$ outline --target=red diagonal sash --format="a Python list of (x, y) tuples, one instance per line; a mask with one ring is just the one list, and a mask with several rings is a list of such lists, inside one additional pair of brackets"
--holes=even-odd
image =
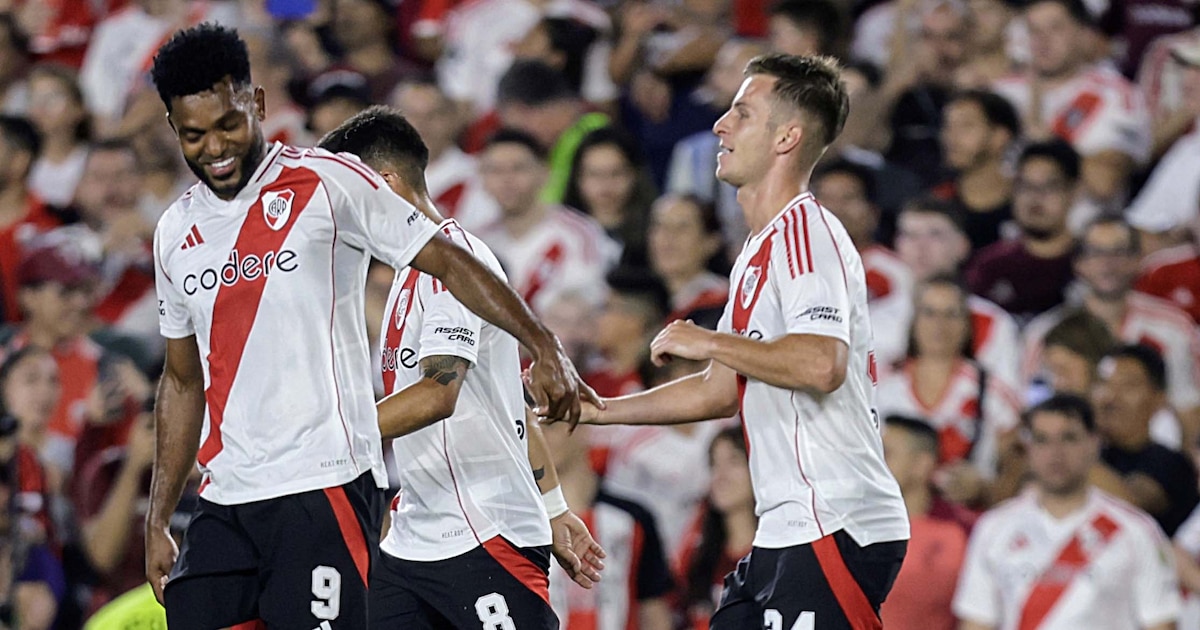
[(1085, 527), (1078, 531), (1061, 550), (1058, 556), (1039, 576), (1023, 605), (1018, 630), (1037, 630), (1048, 616), (1077, 575), (1091, 563), (1108, 545), (1121, 527), (1107, 515), (1101, 514), (1091, 520)]

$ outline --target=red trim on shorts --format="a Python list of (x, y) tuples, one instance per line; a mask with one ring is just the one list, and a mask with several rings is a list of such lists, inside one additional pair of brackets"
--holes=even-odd
[(496, 536), (482, 543), (483, 548), (510, 574), (549, 605), (549, 584), (548, 575), (530, 560), (523, 555), (508, 541), (501, 536)]
[(344, 540), (364, 585), (368, 585), (369, 560), (370, 556), (363, 532), (360, 526), (356, 515), (342, 487), (324, 489), (332, 508), (340, 530)]
[(235, 625), (230, 627), (229, 630), (266, 630), (266, 623), (260, 620), (252, 620)]
[(882, 630), (882, 622), (856, 580), (850, 572), (832, 535), (827, 535), (811, 543), (812, 548), (823, 573), (832, 591), (848, 621), (852, 630)]

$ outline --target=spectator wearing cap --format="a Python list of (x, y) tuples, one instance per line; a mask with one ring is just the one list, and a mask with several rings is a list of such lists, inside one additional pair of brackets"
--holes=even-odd
[(768, 8), (769, 24), (769, 45), (772, 51), (801, 56), (830, 54), (835, 55), (842, 49), (843, 17), (836, 4), (828, 0), (777, 0)]
[(978, 251), (966, 270), (965, 279), (971, 292), (993, 301), (1022, 322), (1063, 302), (1066, 288), (1073, 278), (1071, 263), (1074, 243), (1067, 221), (1077, 194), (1080, 176), (1080, 158), (1072, 147), (1060, 139), (1028, 145), (1019, 157), (1014, 188), (1013, 215), (1021, 235), (1016, 239), (998, 242)]
[[(1195, 131), (1197, 118), (1200, 114), (1200, 31), (1199, 27), (1155, 39), (1143, 56), (1137, 76), (1137, 85), (1145, 100), (1152, 119), (1153, 141), (1152, 158), (1159, 159), (1181, 138)], [(1200, 13), (1200, 5), (1193, 5), (1193, 22)]]
[(1131, 345), (1118, 348), (1106, 354), (1100, 365), (1098, 386), (1093, 391), (1092, 400), (1096, 413), (1096, 424), (1105, 443), (1101, 455), (1101, 462), (1119, 477), (1121, 488), (1133, 504), (1149, 513), (1170, 537), (1200, 502), (1200, 494), (1197, 490), (1197, 472), (1190, 458), (1181, 453), (1153, 441), (1150, 432), (1151, 419), (1164, 402), (1166, 383), (1166, 369), (1158, 352), (1146, 346)]
[(1092, 19), (1082, 0), (1036, 0), (1025, 7), (1024, 14), (1029, 27), (1032, 73), (1013, 75), (994, 84), (995, 91), (1011, 101), (1021, 114), (1025, 134), (1036, 141), (1056, 136), (1068, 142), (1082, 156), (1081, 177), (1085, 196), (1102, 206), (1119, 206), (1127, 192), (1129, 176), (1137, 167), (1146, 163), (1151, 155), (1150, 119), (1143, 100), (1130, 83), (1110, 70), (1090, 62), (1088, 44)]
[(0, 13), (0, 114), (11, 115), (23, 115), (28, 109), (27, 85), (24, 78), (30, 59), (29, 42), (19, 26), (13, 13)]
[(21, 309), (17, 298), (18, 288), (18, 267), (27, 241), (38, 232), (57, 226), (60, 222), (37, 197), (32, 194), (27, 185), (29, 173), (40, 153), (40, 139), (34, 127), (24, 119), (0, 115), (0, 322), (18, 322), (21, 318)]
[(397, 55), (394, 38), (396, 2), (392, 0), (333, 0), (332, 5), (332, 34), (334, 40), (342, 51), (341, 64), (366, 78), (369, 101), (373, 103), (383, 103), (399, 83), (418, 69)]
[(560, 203), (565, 193), (576, 151), (587, 132), (609, 125), (610, 118), (601, 112), (587, 112), (577, 93), (573, 91), (562, 74), (542, 61), (517, 61), (502, 75), (497, 91), (497, 110), (500, 122), (503, 126), (520, 131), (534, 138), (548, 155), (548, 176), (540, 198), (547, 203)]
[(956, 94), (945, 106), (940, 139), (945, 166), (953, 173), (951, 179), (935, 189), (937, 195), (954, 201), (966, 210), (966, 232), (974, 251), (1000, 241), (1004, 225), (1012, 219), (1013, 178), (1008, 161), (1014, 145), (1021, 137), (1018, 113), (1007, 100), (993, 93), (979, 90), (970, 90)]
[(314, 137), (320, 138), (371, 104), (370, 87), (367, 78), (352, 69), (334, 68), (321, 73), (310, 82), (308, 88), (309, 105), (308, 128)]
[(994, 82), (1018, 70), (1018, 65), (1008, 52), (1010, 27), (1018, 9), (1017, 0), (967, 0), (966, 5), (970, 32), (968, 38), (969, 46), (968, 59), (959, 70), (956, 83), (961, 88), (985, 89)]
[[(1083, 232), (1074, 262), (1074, 268), (1082, 286), (1082, 307), (1105, 323), (1112, 334), (1123, 342), (1146, 344), (1160, 353), (1166, 364), (1167, 397), (1179, 421), (1159, 420), (1171, 427), (1155, 427), (1155, 434), (1166, 436), (1163, 441), (1174, 448), (1192, 449), (1200, 433), (1200, 335), (1189, 316), (1171, 303), (1133, 291), (1133, 284), (1137, 276), (1140, 246), (1137, 232), (1119, 217), (1105, 217), (1094, 222)], [(1026, 329), (1026, 374), (1036, 368), (1042, 348), (1042, 340), (1048, 329), (1063, 318), (1063, 309), (1056, 309), (1030, 322)]]

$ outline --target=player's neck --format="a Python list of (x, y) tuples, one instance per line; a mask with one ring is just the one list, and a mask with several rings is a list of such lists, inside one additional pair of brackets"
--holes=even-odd
[(1054, 493), (1048, 492), (1044, 489), (1038, 489), (1038, 501), (1042, 508), (1053, 517), (1060, 520), (1080, 511), (1086, 504), (1089, 492), (1089, 485), (1085, 483), (1079, 487), (1070, 491), (1061, 493)]
[(591, 507), (595, 500), (599, 487), (599, 478), (589, 465), (585, 457), (567, 468), (558, 470), (560, 486), (568, 505), (577, 512), (581, 512)]
[(738, 188), (737, 199), (743, 209), (751, 235), (757, 235), (797, 196), (809, 190), (809, 180), (811, 169), (806, 170), (802, 176), (797, 176), (794, 169), (787, 168), (786, 164), (777, 163), (761, 180), (746, 184)]
[(418, 194), (415, 200), (415, 207), (419, 210), (432, 221), (437, 224), (440, 224), (447, 219), (438, 211), (436, 204), (427, 191)]

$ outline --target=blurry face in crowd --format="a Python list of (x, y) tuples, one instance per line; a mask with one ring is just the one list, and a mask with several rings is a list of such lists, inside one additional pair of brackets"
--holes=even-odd
[(1086, 487), (1089, 471), (1098, 457), (1099, 443), (1097, 436), (1088, 433), (1080, 420), (1059, 413), (1042, 412), (1032, 415), (1027, 438), (1027, 447), (1030, 470), (1040, 490), (1051, 495), (1069, 495), (1080, 491)]
[(31, 429), (42, 429), (47, 425), (59, 399), (60, 387), (56, 362), (50, 354), (45, 352), (36, 351), (24, 356), (17, 365), (13, 366), (6, 380), (0, 384), (2, 388), (3, 403), (10, 413), (24, 426)]
[(29, 118), (41, 134), (48, 135), (63, 133), (69, 135), (74, 134), (76, 128), (87, 115), (83, 103), (76, 99), (72, 89), (60, 78), (47, 73), (34, 73), (29, 80)]
[(184, 158), (192, 172), (220, 198), (227, 200), (232, 199), (247, 183), (265, 154), (265, 142), (260, 124), (265, 116), (265, 96), (261, 89), (238, 88), (228, 79), (203, 92), (173, 99), (169, 118), (178, 137)]
[(934, 358), (949, 358), (961, 356), (969, 335), (971, 323), (969, 311), (966, 306), (964, 294), (956, 287), (943, 283), (935, 283), (925, 287), (917, 292), (913, 325), (914, 339), (918, 356)]
[(1067, 228), (1067, 219), (1073, 199), (1073, 189), (1056, 162), (1046, 158), (1034, 158), (1026, 161), (1020, 168), (1014, 187), (1013, 209), (1015, 221), (1025, 234), (1036, 239), (1047, 239), (1062, 234)]
[(480, 170), (485, 191), (496, 200), (504, 214), (511, 215), (524, 214), (536, 206), (539, 193), (546, 179), (546, 166), (527, 147), (517, 143), (500, 143), (487, 148), (481, 155)]
[(507, 103), (500, 106), (498, 112), (503, 126), (519, 130), (533, 137), (543, 149), (548, 151), (554, 147), (562, 133), (577, 121), (579, 114), (579, 106), (575, 100), (564, 99), (535, 106), (518, 103)]
[(1065, 7), (1057, 2), (1039, 2), (1028, 7), (1024, 13), (1029, 29), (1031, 60), (1032, 67), (1039, 75), (1049, 78), (1063, 78), (1074, 72), (1077, 63), (1082, 53), (1083, 28), (1074, 21)]
[(1130, 358), (1107, 357), (1101, 361), (1098, 371), (1098, 383), (1093, 392), (1093, 404), (1095, 408), (1097, 425), (1102, 435), (1118, 444), (1135, 444), (1147, 435), (1150, 419), (1164, 403), (1164, 394), (1155, 388), (1149, 376), (1138, 361)]
[(826, 207), (841, 221), (856, 245), (861, 248), (874, 242), (874, 234), (877, 224), (877, 210), (867, 197), (862, 181), (850, 173), (834, 171), (823, 175), (813, 181), (813, 191), (822, 204)]
[(431, 159), (436, 158), (452, 145), (459, 129), (456, 116), (450, 102), (435, 85), (403, 85), (395, 92), (392, 104), (398, 109), (402, 111), (429, 148)]
[(768, 171), (773, 155), (775, 125), (770, 118), (774, 98), (771, 93), (777, 79), (767, 75), (758, 74), (745, 79), (735, 98), (732, 107), (714, 124), (714, 132), (719, 137), (721, 150), (718, 154), (716, 175), (720, 180), (738, 187), (754, 182)]
[(908, 429), (889, 425), (884, 428), (882, 439), (886, 464), (902, 490), (906, 491), (928, 485), (937, 464), (937, 456), (924, 450), (918, 445), (915, 437), (909, 433)]
[(706, 233), (700, 208), (687, 199), (674, 196), (665, 196), (656, 201), (652, 208), (647, 236), (648, 242), (648, 256), (652, 269), (663, 278), (676, 279), (689, 279), (703, 272), (709, 259), (721, 248), (720, 234)]
[(558, 298), (549, 303), (538, 313), (547, 327), (561, 342), (569, 358), (577, 365), (583, 364), (594, 347), (595, 327), (595, 310), (591, 304), (580, 296), (568, 296)]
[(641, 349), (646, 346), (646, 337), (659, 329), (662, 322), (656, 321), (656, 314), (642, 301), (636, 297), (612, 291), (608, 296), (597, 320), (596, 345), (600, 351), (606, 352), (618, 349), (626, 349), (633, 345)]
[(744, 79), (743, 72), (750, 59), (763, 51), (757, 46), (749, 45), (743, 42), (731, 41), (722, 46), (712, 67), (709, 72), (707, 79), (708, 84), (714, 93), (714, 104), (723, 108), (729, 108)]
[(5, 137), (0, 130), (0, 190), (4, 190), (11, 186), (24, 182), (32, 165), (32, 156), (26, 151), (16, 146)]
[(356, 99), (336, 97), (325, 100), (316, 105), (311, 109), (309, 123), (315, 137), (322, 137), (362, 110), (365, 106)]
[(898, 217), (895, 243), (897, 254), (912, 271), (919, 282), (943, 273), (955, 273), (970, 251), (970, 242), (947, 216), (931, 212), (905, 211)]
[(368, 44), (374, 44), (387, 37), (389, 26), (389, 16), (383, 12), (379, 5), (369, 0), (335, 0), (334, 7), (333, 33), (341, 45), (352, 50)]
[(593, 214), (605, 216), (621, 215), (631, 196), (636, 182), (636, 174), (634, 166), (627, 160), (624, 154), (617, 146), (609, 144), (591, 146), (581, 158), (579, 165), (580, 170), (578, 184), (582, 198)]
[(1006, 42), (1006, 32), (1012, 17), (1012, 12), (1002, 0), (968, 0), (967, 4), (968, 12), (968, 21), (970, 36), (969, 40), (972, 45), (983, 51), (992, 51), (1001, 50)]
[(1067, 393), (1085, 397), (1089, 396), (1092, 389), (1095, 371), (1094, 367), (1086, 357), (1060, 345), (1048, 345), (1042, 353), (1043, 366), (1049, 377), (1049, 384), (1052, 390), (1057, 393)]
[(940, 139), (946, 164), (955, 170), (966, 171), (983, 165), (1000, 157), (1006, 143), (1006, 134), (1002, 130), (991, 125), (978, 103), (968, 99), (960, 99), (951, 102), (945, 107)]
[(83, 175), (76, 191), (75, 200), (81, 212), (88, 218), (102, 222), (107, 221), (135, 208), (140, 192), (141, 180), (134, 154), (131, 148), (120, 150), (93, 150), (88, 156)]
[(819, 34), (810, 29), (798, 27), (791, 19), (778, 15), (769, 17), (769, 42), (771, 51), (800, 56), (821, 54)]
[(946, 5), (942, 5), (930, 11), (923, 17), (919, 44), (922, 48), (926, 62), (933, 65), (926, 69), (928, 75), (947, 82), (965, 59), (967, 30), (962, 14)]
[(739, 510), (754, 510), (754, 498), (747, 456), (744, 450), (735, 445), (728, 438), (718, 438), (713, 443), (710, 450), (710, 466), (711, 472), (709, 497), (714, 509), (723, 514)]
[(92, 303), (92, 287), (88, 285), (68, 287), (56, 282), (46, 282), (40, 285), (23, 287), (19, 291), (19, 298), (23, 309), (30, 324), (50, 332), (59, 339), (66, 339), (83, 333)]
[(0, 83), (7, 83), (18, 75), (24, 65), (25, 61), (14, 40), (13, 35), (9, 28), (0, 25)]
[(1079, 255), (1075, 264), (1076, 273), (1096, 296), (1108, 300), (1122, 299), (1131, 288), (1139, 272), (1139, 256), (1133, 245), (1132, 228), (1116, 223), (1102, 223), (1090, 227), (1083, 236)]

